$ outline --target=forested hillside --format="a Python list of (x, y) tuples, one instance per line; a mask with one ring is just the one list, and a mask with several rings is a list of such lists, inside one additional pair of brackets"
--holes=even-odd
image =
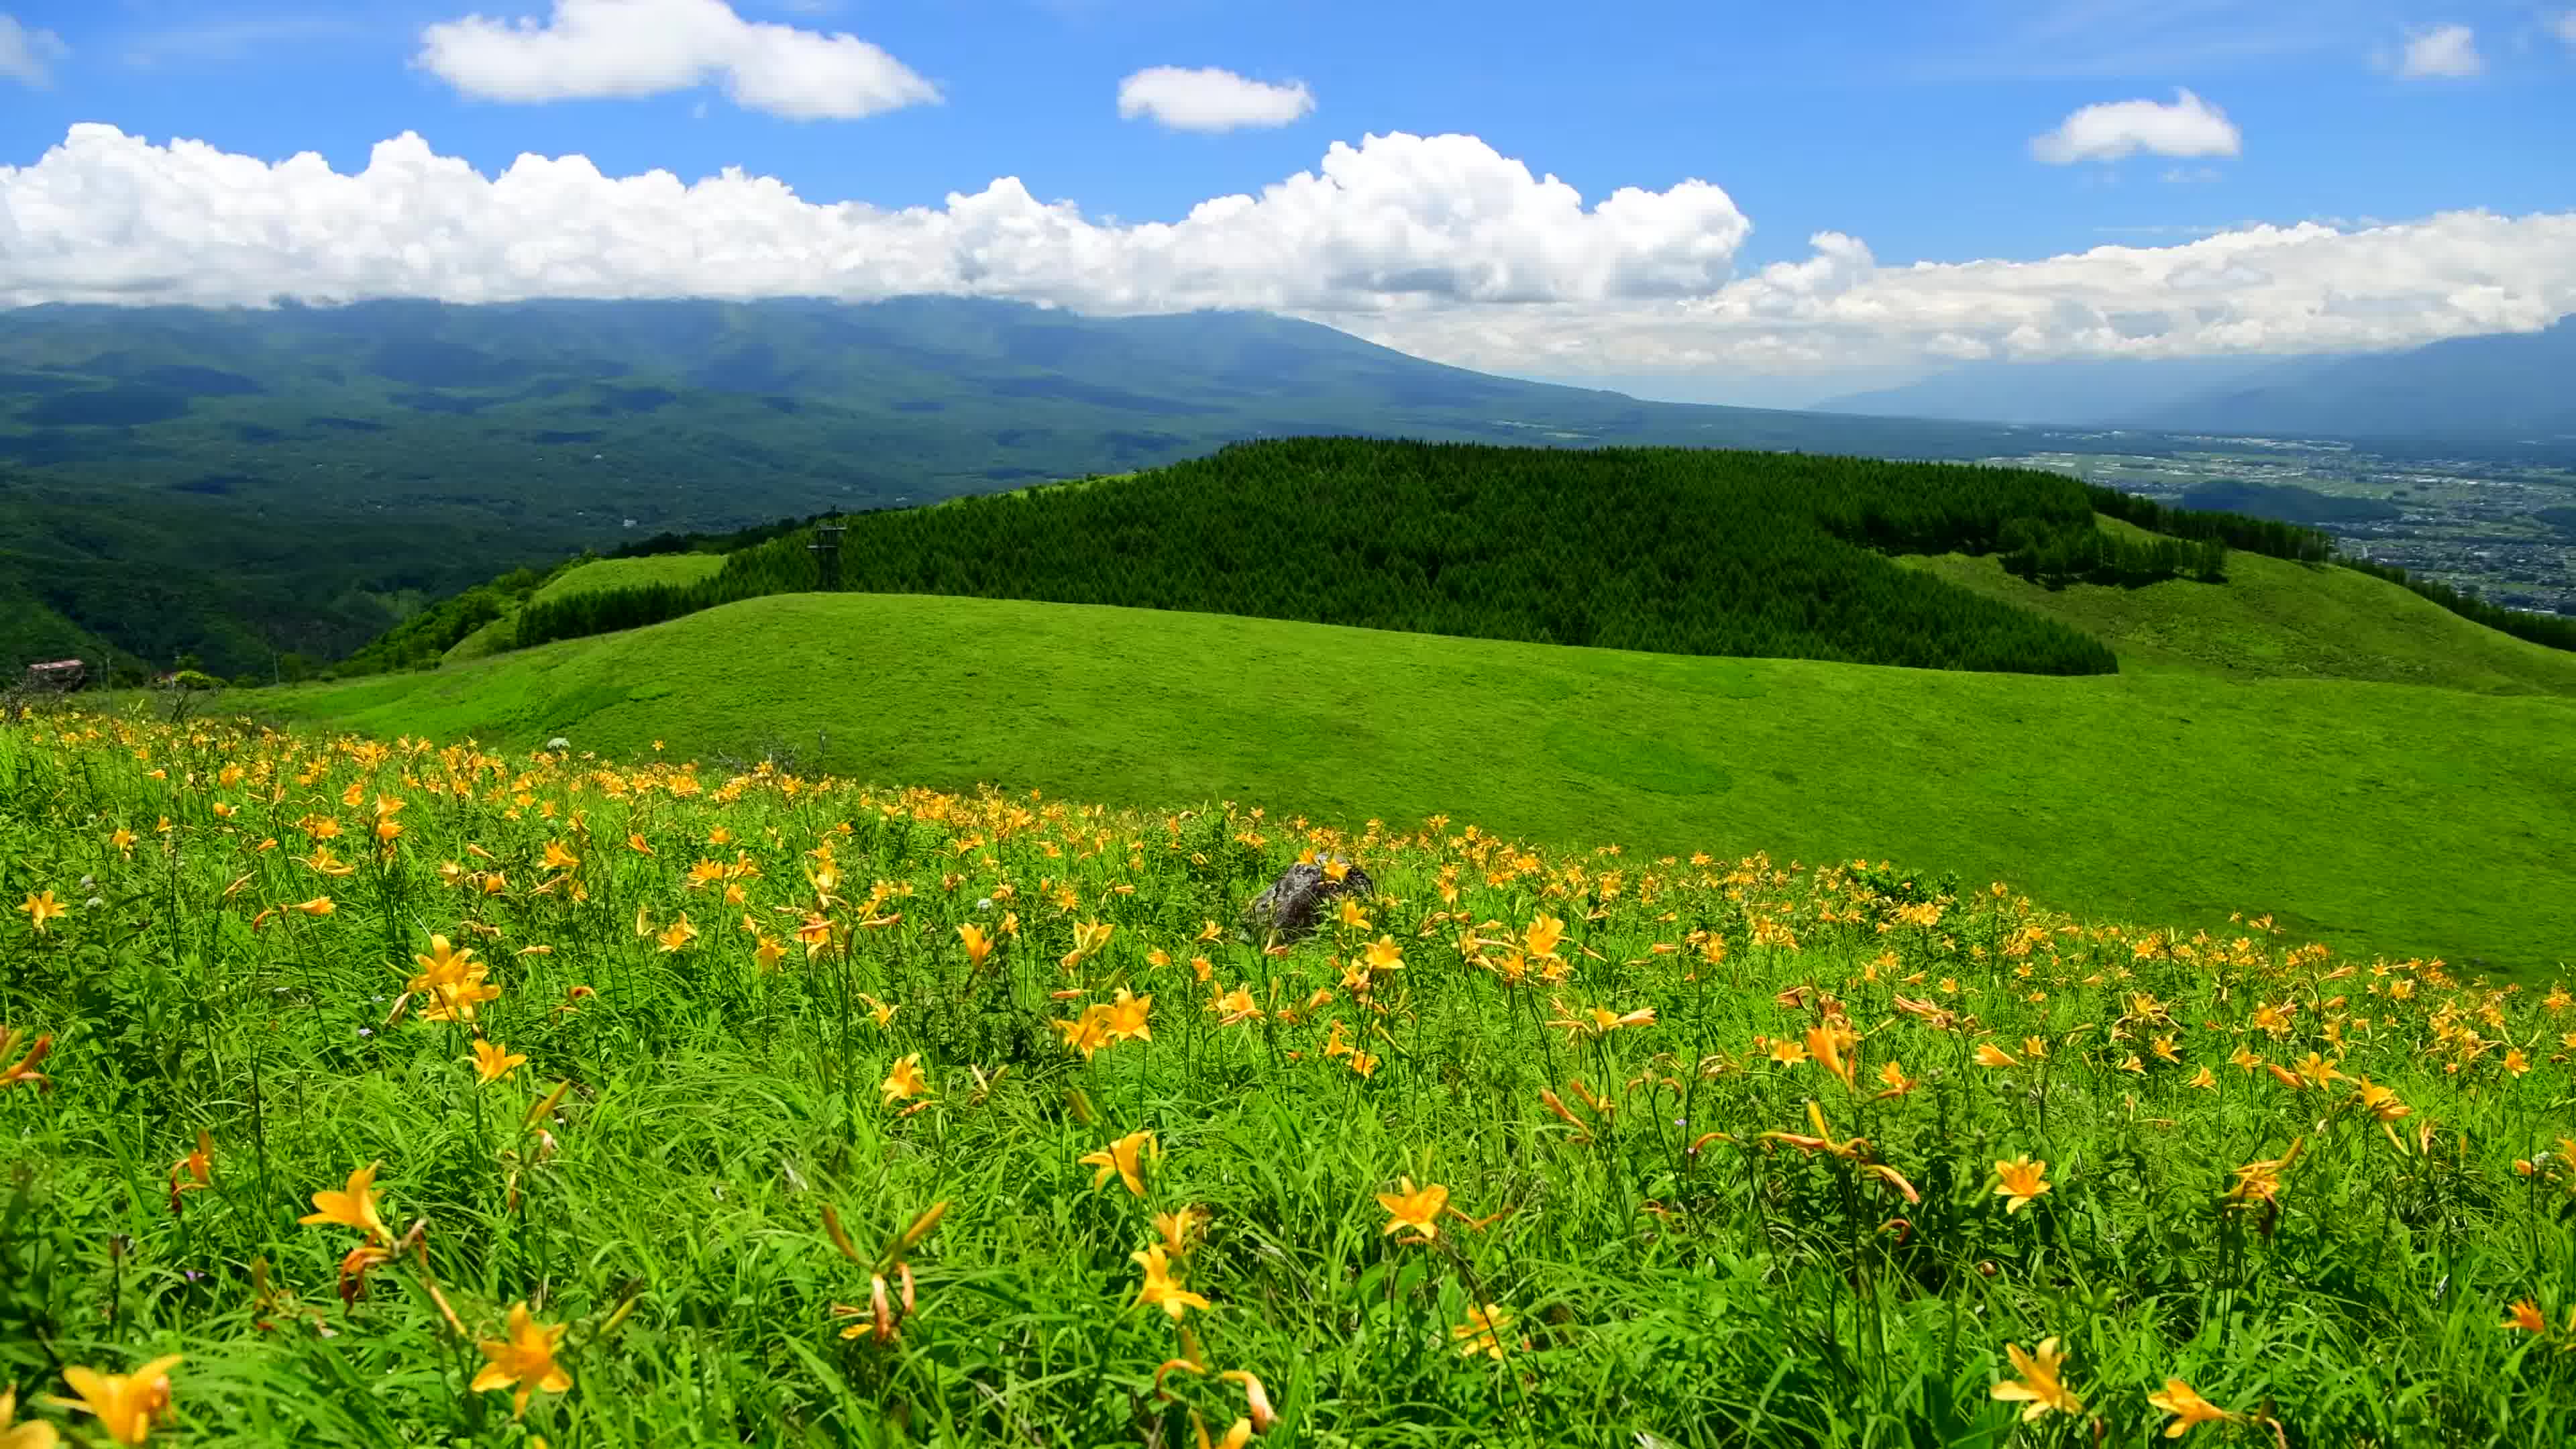
[[(1443, 634), (1675, 653), (1807, 658), (1959, 669), (2088, 674), (2117, 668), (2109, 650), (2071, 628), (1890, 564), (1887, 552), (2012, 552), (2127, 579), (2216, 574), (2225, 549), (2170, 540), (2127, 546), (2102, 540), (2083, 484), (2046, 472), (1718, 450), (1628, 449), (1581, 451), (1313, 438), (1231, 446), (1212, 457), (1129, 477), (850, 517), (838, 542), (838, 587), (875, 592), (964, 595), (1189, 610)], [(672, 587), (605, 591), (531, 604), (516, 623), (519, 645), (637, 625), (752, 595), (827, 587), (810, 530), (737, 552), (713, 579)]]

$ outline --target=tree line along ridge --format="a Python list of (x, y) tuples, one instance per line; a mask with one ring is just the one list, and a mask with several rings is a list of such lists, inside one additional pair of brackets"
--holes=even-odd
[[(1782, 657), (1962, 670), (2071, 674), (2115, 672), (2111, 650), (2071, 625), (1895, 564), (1893, 554), (1996, 555), (2011, 572), (2046, 585), (2222, 579), (2230, 548), (2314, 563), (2338, 562), (2329, 534), (2271, 520), (2174, 508), (2041, 470), (1785, 453), (1673, 448), (1563, 449), (1322, 437), (1235, 443), (1208, 457), (1129, 477), (842, 516), (834, 585), (842, 589), (1187, 610), (1427, 633), (1686, 654)], [(743, 531), (718, 574), (692, 583), (601, 590), (525, 604), (512, 627), (515, 648), (641, 626), (745, 598), (826, 588), (811, 521)], [(2126, 520), (2158, 536), (2137, 541), (2101, 530), (2096, 513)]]

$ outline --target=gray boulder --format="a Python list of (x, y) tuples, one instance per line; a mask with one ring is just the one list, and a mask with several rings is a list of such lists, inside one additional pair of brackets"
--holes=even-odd
[(1327, 876), (1322, 864), (1342, 858), (1326, 856), (1316, 862), (1295, 864), (1248, 905), (1241, 922), (1245, 937), (1257, 944), (1266, 943), (1274, 934), (1281, 944), (1304, 940), (1331, 911), (1335, 898), (1346, 893), (1365, 897), (1375, 893), (1374, 882), (1354, 863), (1338, 883)]

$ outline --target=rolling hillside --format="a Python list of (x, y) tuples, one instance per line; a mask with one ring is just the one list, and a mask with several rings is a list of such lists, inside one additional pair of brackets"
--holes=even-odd
[[(2179, 669), (2225, 679), (2334, 679), (2427, 685), (2489, 693), (2549, 693), (2576, 697), (2576, 653), (2527, 642), (2472, 622), (2402, 588), (2349, 569), (2302, 564), (2240, 551), (2229, 554), (2225, 583), (2215, 588), (2177, 579), (2134, 587), (2074, 586), (2054, 589), (2012, 576), (1996, 560), (1955, 554), (1907, 557), (1898, 561), (1994, 599), (2047, 614), (2111, 646), (2124, 673)], [(2130, 539), (2150, 536), (2126, 523), (2105, 518), (2098, 525), (2107, 533)]]
[[(527, 604), (555, 603), (584, 594), (614, 590), (686, 585), (712, 577), (724, 565), (721, 554), (686, 552), (635, 557), (598, 559), (575, 564), (556, 573), (528, 596)], [(441, 663), (463, 662), (510, 648), (519, 608), (514, 607), (475, 630), (444, 653)]]
[(793, 751), (801, 769), (947, 787), (992, 781), (1126, 804), (1232, 799), (1333, 819), (1434, 814), (1555, 843), (1619, 842), (1633, 852), (1775, 848), (1814, 858), (1869, 854), (2010, 881), (2046, 902), (2078, 911), (2224, 927), (2229, 911), (2272, 912), (2287, 931), (2349, 948), (2472, 957), (2499, 968), (2538, 969), (2568, 956), (2576, 920), (2562, 865), (2576, 847), (2576, 700), (2332, 679), (2223, 680), (2185, 669), (2060, 678), (1639, 654), (1172, 612), (900, 595), (782, 595), (738, 603), (644, 629), (542, 647), (437, 671), (247, 695), (242, 704), (285, 721), (530, 747), (554, 735), (617, 758), (661, 741), (702, 760)]

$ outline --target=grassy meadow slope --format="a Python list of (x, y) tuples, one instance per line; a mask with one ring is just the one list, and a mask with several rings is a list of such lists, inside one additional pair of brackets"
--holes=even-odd
[[(2133, 588), (2076, 584), (2056, 590), (2013, 576), (1994, 557), (1908, 556), (1898, 561), (1988, 597), (2049, 614), (2111, 645), (2124, 671), (2182, 669), (2228, 678), (2331, 678), (2432, 685), (2485, 692), (2576, 694), (2576, 655), (2521, 640), (2471, 622), (2399, 587), (2348, 569), (2301, 564), (2236, 550), (2228, 556), (2223, 587), (2171, 580)], [(2141, 540), (2153, 536), (2117, 520), (2103, 519), (2104, 531)]]
[[(710, 553), (679, 553), (625, 558), (600, 558), (565, 569), (533, 593), (530, 603), (554, 602), (592, 592), (693, 583), (714, 575), (723, 566), (723, 556)], [(487, 656), (507, 648), (516, 610), (477, 629), (445, 653), (442, 663), (455, 663)]]
[(1798, 661), (1691, 658), (1397, 633), (1187, 613), (896, 595), (779, 595), (728, 606), (646, 629), (558, 644), (439, 671), (258, 694), (262, 713), (316, 724), (525, 747), (560, 732), (579, 748), (622, 757), (660, 738), (699, 758), (783, 745), (846, 776), (947, 787), (990, 781), (1117, 803), (1171, 805), (1226, 797), (1345, 822), (1374, 814), (1402, 824), (1438, 812), (1528, 839), (1655, 852), (1772, 850), (1812, 859), (1861, 855), (2015, 884), (2050, 905), (2099, 915), (2209, 925), (2240, 909), (2343, 948), (2466, 959), (2527, 971), (2576, 956), (2576, 895), (2564, 889), (2564, 863), (2576, 849), (2576, 700), (2334, 679), (2227, 680), (2179, 670), (2068, 678), (1924, 671)]

